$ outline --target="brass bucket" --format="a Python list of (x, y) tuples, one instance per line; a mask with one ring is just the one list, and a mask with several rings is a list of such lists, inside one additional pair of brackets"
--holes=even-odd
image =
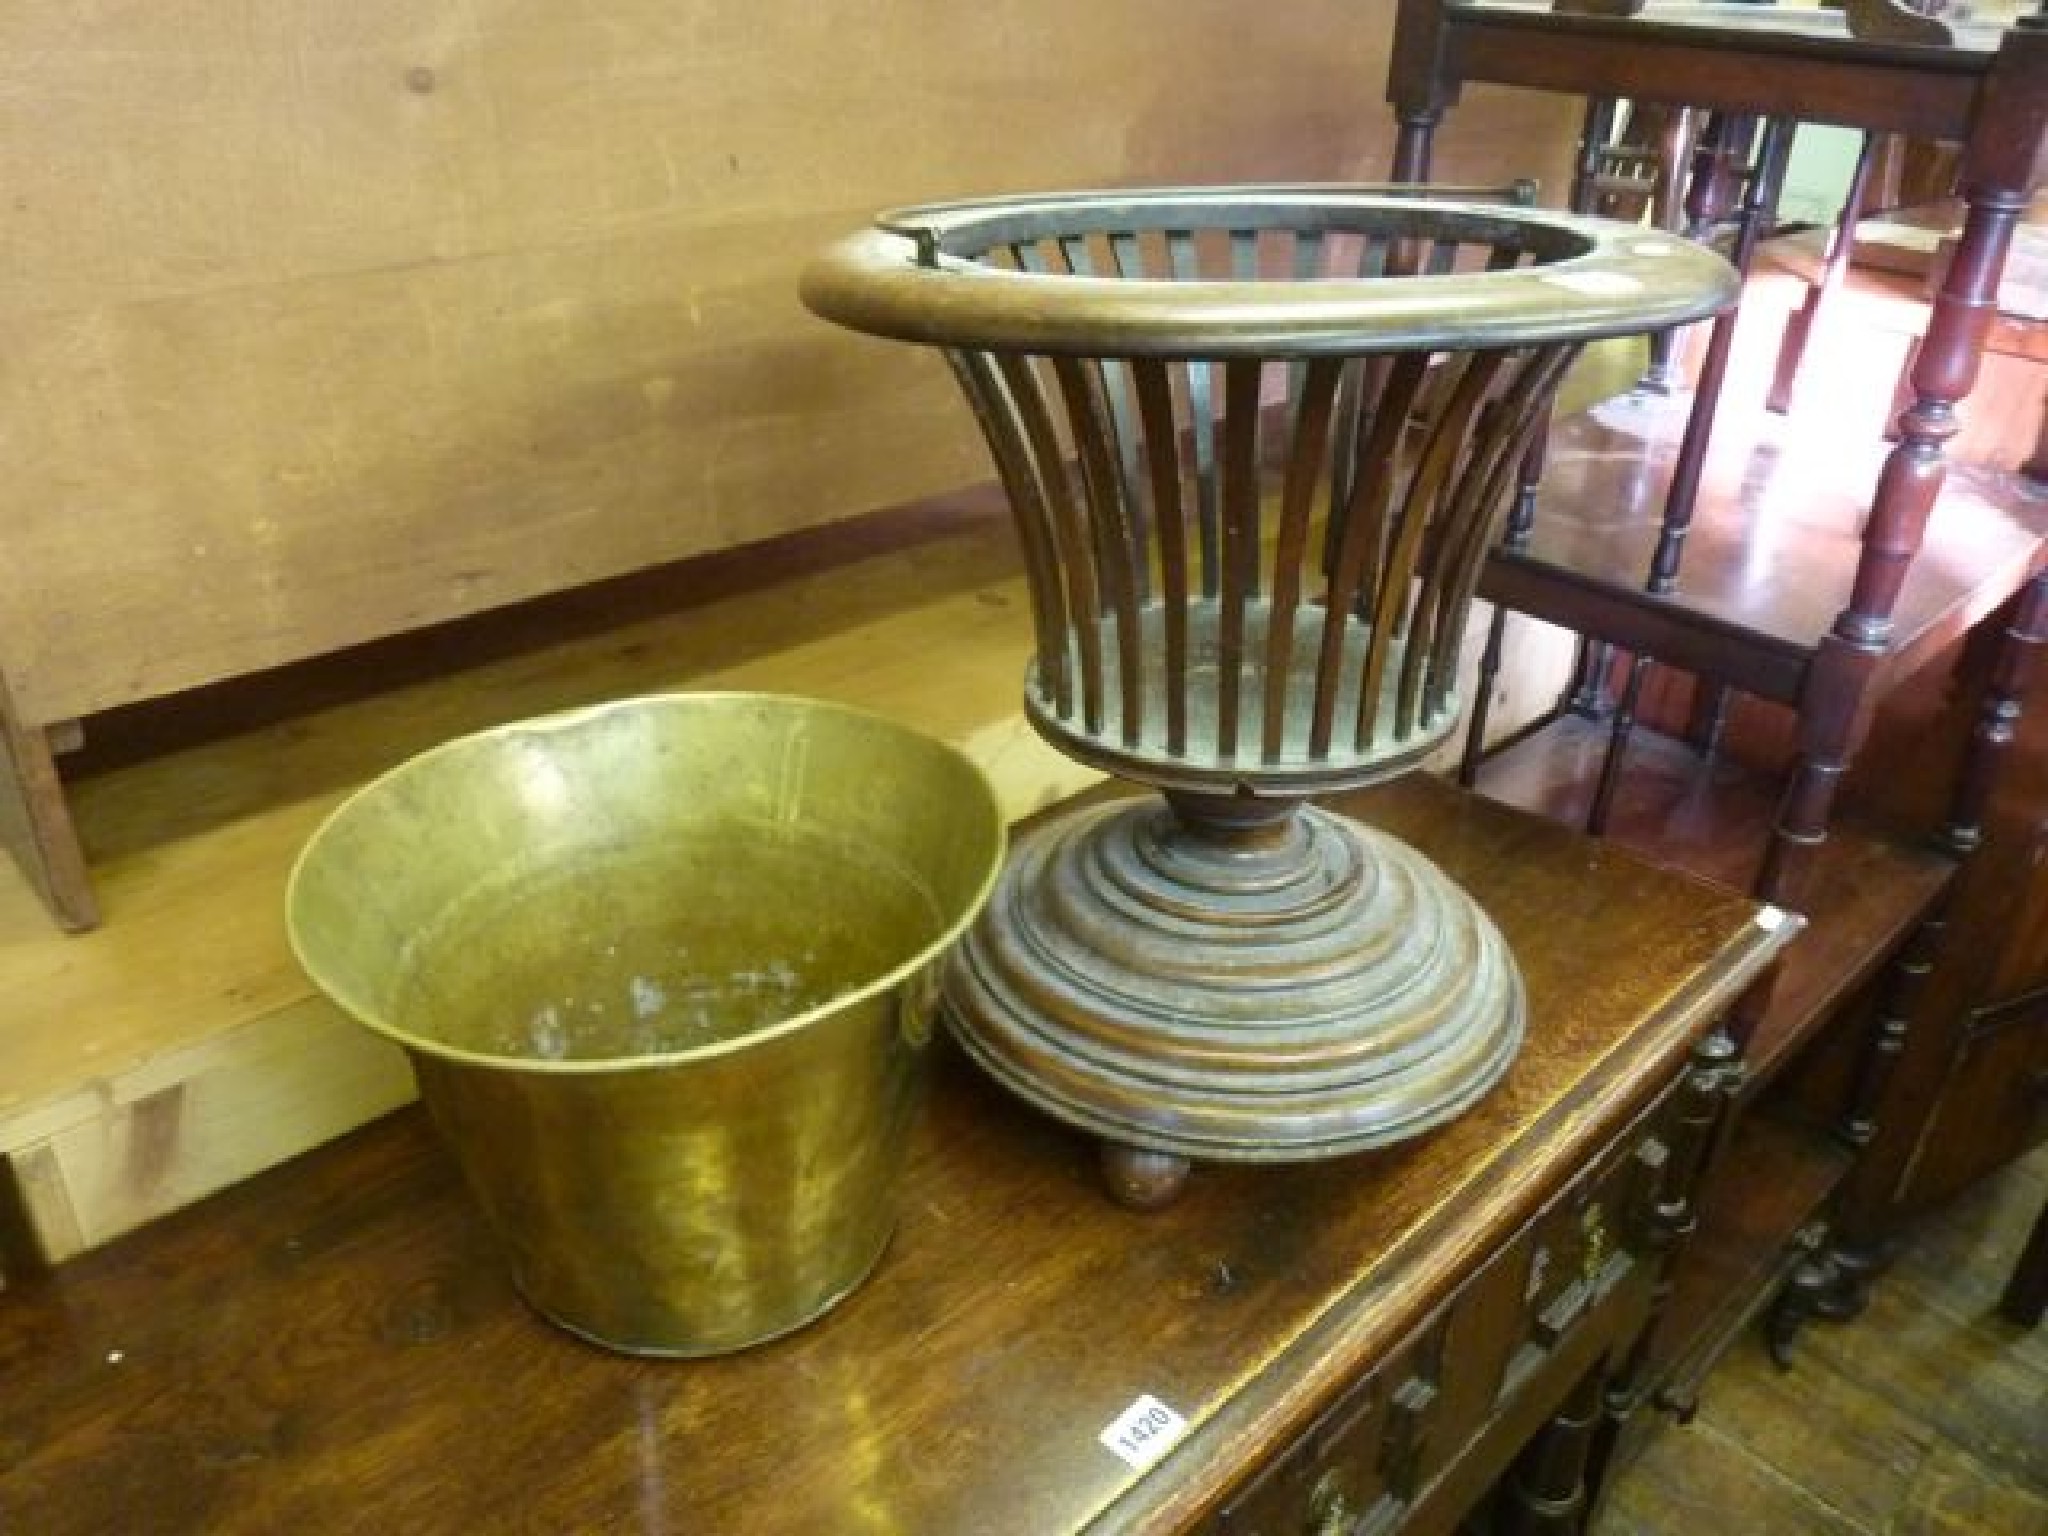
[(409, 1050), (426, 1103), (507, 1251), (518, 1288), (543, 1315), (596, 1343), (635, 1353), (689, 1356), (736, 1350), (802, 1326), (850, 1292), (877, 1262), (894, 1223), (894, 1193), (923, 1076), (939, 957), (984, 903), (1003, 854), (1003, 819), (987, 779), (954, 749), (881, 718), (811, 700), (708, 692), (633, 699), (516, 724), (443, 744), (370, 783), (331, 815), (300, 855), (286, 900), (292, 945), (312, 980), (357, 1020)]

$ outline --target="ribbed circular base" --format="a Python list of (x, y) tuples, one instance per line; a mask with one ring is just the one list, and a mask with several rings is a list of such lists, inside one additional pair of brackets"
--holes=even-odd
[(964, 1047), (997, 1079), (1046, 1112), (1119, 1144), (1208, 1161), (1285, 1162), (1334, 1156), (1402, 1140), (1460, 1114), (1500, 1078), (1522, 1040), (1521, 981), (1497, 928), (1441, 870), (1397, 839), (1310, 807), (1248, 838), (1187, 826), (1159, 800), (1072, 813), (1019, 842), (981, 919), (951, 959), (945, 982), (946, 1013)]

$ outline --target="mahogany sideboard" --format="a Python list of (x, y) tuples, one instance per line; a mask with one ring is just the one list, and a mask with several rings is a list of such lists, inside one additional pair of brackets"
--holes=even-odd
[[(38, 1531), (603, 1530), (946, 1532), (1440, 1530), (1491, 1507), (1505, 1529), (1572, 1530), (1613, 1422), (1631, 1408), (1631, 1371), (1691, 1221), (1690, 1198), (1728, 1063), (1717, 1015), (1795, 933), (1797, 919), (1419, 775), (1336, 803), (1421, 846), (1473, 892), (1505, 930), (1529, 985), (1529, 1039), (1503, 1084), (1461, 1120), (1399, 1149), (1295, 1168), (1201, 1168), (1174, 1208), (1134, 1214), (1100, 1196), (1089, 1142), (1027, 1112), (944, 1048), (903, 1187), (901, 1225), (876, 1274), (833, 1313), (791, 1337), (716, 1361), (654, 1362), (605, 1354), (549, 1327), (520, 1305), (419, 1110), (409, 1110), (0, 1295), (0, 1360), (9, 1394), (0, 1434), (0, 1528)], [(1148, 1395), (1187, 1424), (1149, 1471), (1127, 1464), (1097, 1436)]]

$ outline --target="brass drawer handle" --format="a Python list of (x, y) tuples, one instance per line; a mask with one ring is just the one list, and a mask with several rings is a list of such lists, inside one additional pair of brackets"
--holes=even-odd
[(1412, 1497), (1429, 1431), (1428, 1414), (1438, 1398), (1437, 1386), (1421, 1377), (1412, 1377), (1391, 1395), (1388, 1404), (1388, 1419), (1383, 1453), (1386, 1484), (1400, 1498)]
[(1595, 1201), (1588, 1204), (1581, 1216), (1580, 1222), (1584, 1243), (1581, 1254), (1580, 1275), (1589, 1287), (1594, 1286), (1607, 1264), (1612, 1246), (1604, 1211), (1599, 1202)]
[(1316, 1486), (1309, 1503), (1308, 1522), (1304, 1529), (1304, 1536), (1350, 1536), (1357, 1518), (1333, 1472), (1326, 1473)]

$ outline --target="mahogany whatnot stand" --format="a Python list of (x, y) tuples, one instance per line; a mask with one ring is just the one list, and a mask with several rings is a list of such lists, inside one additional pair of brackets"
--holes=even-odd
[[(1725, 5), (1652, 4), (1633, 16), (1571, 14), (1513, 0), (1403, 0), (1387, 89), (1399, 123), (1396, 175), (1426, 179), (1435, 133), (1468, 81), (1959, 141), (1967, 224), (1933, 306), (1895, 443), (1802, 457), (1800, 436), (1723, 397), (1693, 435), (1611, 408), (1557, 424), (1538, 488), (1486, 572), (1482, 594), (1661, 667), (1692, 675), (1709, 701), (1737, 692), (1784, 712), (1793, 746), (1783, 779), (1760, 781), (1718, 750), (1721, 713), (1708, 709), (1689, 740), (1628, 741), (1635, 687), (1624, 696), (1615, 732), (1567, 714), (1476, 770), (1482, 789), (1565, 815), (1596, 807), (1615, 837), (1807, 913), (1814, 933), (1730, 1020), (1744, 1057), (1700, 1244), (1713, 1261), (1697, 1267), (1666, 1370), (1680, 1405), (1722, 1342), (1791, 1276), (1776, 1317), (1781, 1348), (1802, 1316), (1852, 1313), (1882, 1256), (1884, 1215), (1926, 1126), (1920, 1091), (1962, 1044), (1950, 1023), (1915, 1031), (1942, 949), (1956, 871), (1976, 851), (2048, 620), (2043, 561), (2048, 505), (2015, 477), (1946, 459), (1958, 405), (1972, 388), (2012, 228), (2041, 180), (2048, 129), (2048, 31), (1956, 26), (1952, 41), (1856, 36), (1838, 13)], [(1981, 627), (1996, 652), (1944, 806), (1907, 837), (1843, 816), (1842, 786), (1888, 694)]]

